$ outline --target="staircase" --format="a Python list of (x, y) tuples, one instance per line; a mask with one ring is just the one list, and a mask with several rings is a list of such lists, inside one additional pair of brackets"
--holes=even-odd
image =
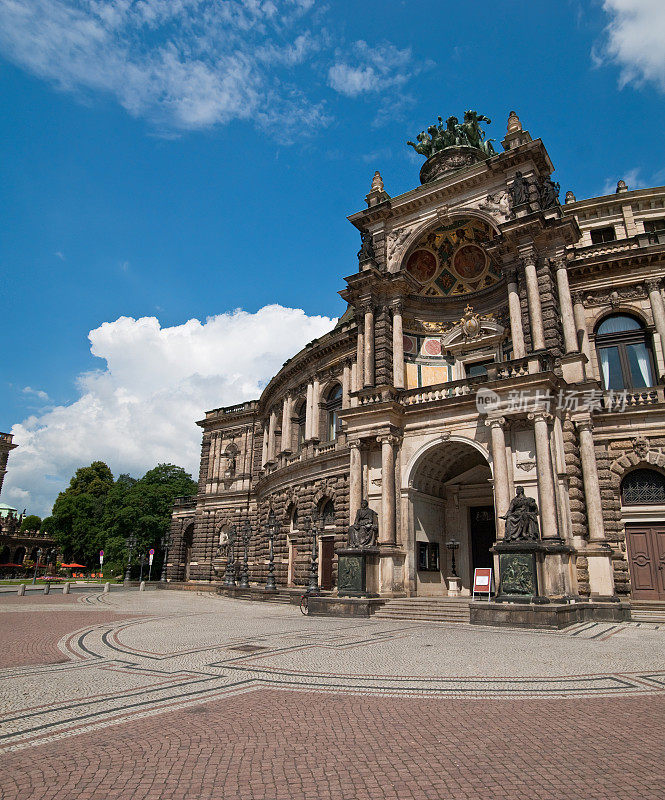
[(645, 622), (661, 624), (665, 624), (665, 602), (659, 601), (647, 601), (631, 600), (631, 621), (638, 622)]
[(372, 618), (420, 622), (470, 623), (469, 598), (436, 597), (413, 597), (388, 600), (382, 607), (373, 614)]

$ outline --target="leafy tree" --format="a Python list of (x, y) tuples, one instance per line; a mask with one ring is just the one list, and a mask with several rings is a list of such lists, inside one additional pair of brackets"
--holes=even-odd
[(39, 531), (42, 524), (42, 520), (39, 516), (35, 515), (28, 515), (23, 519), (20, 530), (21, 532), (28, 531)]

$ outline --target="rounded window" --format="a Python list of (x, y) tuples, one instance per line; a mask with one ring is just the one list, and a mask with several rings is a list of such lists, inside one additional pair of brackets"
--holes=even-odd
[(645, 469), (638, 469), (626, 475), (621, 484), (621, 500), (623, 505), (636, 505), (665, 504), (665, 476), (653, 470)]
[(636, 319), (628, 315), (617, 314), (605, 318), (598, 326), (596, 332), (596, 345), (603, 383), (606, 390), (636, 390), (654, 386), (654, 363), (649, 337), (643, 325)]

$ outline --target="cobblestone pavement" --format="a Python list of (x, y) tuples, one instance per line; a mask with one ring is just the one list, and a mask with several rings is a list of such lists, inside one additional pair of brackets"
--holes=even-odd
[[(63, 598), (0, 602), (0, 748), (3, 766), (2, 797), (106, 799), (111, 797), (198, 800), (225, 798), (276, 800), (327, 798), (444, 798), (663, 799), (665, 788), (662, 765), (665, 754), (665, 629), (643, 624), (581, 624), (560, 632), (534, 632), (447, 625), (303, 617), (295, 606), (237, 601), (193, 592), (116, 592), (106, 595), (90, 592)], [(27, 645), (16, 638), (17, 625), (23, 624)], [(42, 647), (42, 661), (32, 661)]]

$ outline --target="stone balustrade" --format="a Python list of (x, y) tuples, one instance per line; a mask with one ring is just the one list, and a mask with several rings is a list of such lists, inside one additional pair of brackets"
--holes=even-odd
[(613, 412), (622, 411), (629, 408), (634, 408), (642, 406), (650, 406), (665, 402), (665, 387), (659, 386), (632, 392), (615, 391), (603, 393), (603, 410)]

